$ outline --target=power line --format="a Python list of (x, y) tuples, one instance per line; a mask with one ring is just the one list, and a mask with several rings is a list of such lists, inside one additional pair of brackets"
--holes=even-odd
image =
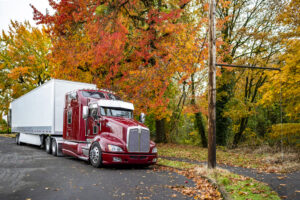
[(230, 67), (243, 68), (258, 69), (270, 70), (274, 70), (281, 71), (281, 70), (282, 69), (278, 68), (262, 67), (252, 66), (239, 65), (223, 64), (216, 64), (216, 66), (225, 67)]

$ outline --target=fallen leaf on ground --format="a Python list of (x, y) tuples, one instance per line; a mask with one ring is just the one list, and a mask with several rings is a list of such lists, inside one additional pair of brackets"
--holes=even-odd
[(288, 177), (284, 176), (280, 176), (282, 177), (276, 177), (281, 180)]

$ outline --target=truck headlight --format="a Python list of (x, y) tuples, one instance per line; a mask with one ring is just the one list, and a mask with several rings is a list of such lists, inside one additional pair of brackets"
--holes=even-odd
[(123, 149), (121, 147), (114, 145), (109, 144), (108, 146), (108, 150), (112, 152), (123, 152)]
[(155, 146), (152, 150), (152, 153), (157, 153), (157, 148)]

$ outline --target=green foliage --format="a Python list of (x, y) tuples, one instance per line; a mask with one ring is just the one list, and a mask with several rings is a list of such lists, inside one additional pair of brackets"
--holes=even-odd
[(0, 133), (6, 133), (10, 132), (10, 127), (9, 129), (7, 123), (4, 119), (0, 119)]
[(155, 138), (155, 130), (156, 132), (155, 125), (155, 116), (152, 114), (146, 116), (145, 125), (149, 128), (150, 132), (150, 134), (151, 138)]
[[(198, 131), (195, 126), (195, 115), (192, 113), (189, 113), (181, 115), (176, 124), (177, 127), (171, 132), (169, 132), (169, 141), (180, 144), (185, 144), (192, 145), (201, 146), (201, 138)], [(206, 127), (206, 118), (203, 117), (202, 120), (203, 118), (204, 127)]]
[(4, 129), (0, 130), (0, 134), (4, 134), (11, 133), (11, 129), (9, 127), (8, 129)]
[(102, 15), (103, 14), (104, 15), (109, 13), (109, 10), (107, 6), (103, 4), (101, 5), (100, 5), (96, 8), (96, 12), (98, 15)]
[(229, 80), (233, 80), (233, 73), (227, 70), (223, 70), (223, 72), (221, 76), (217, 79), (218, 85), (217, 83), (217, 88), (216, 109), (216, 141), (217, 145), (222, 145), (222, 146), (226, 145), (229, 138), (231, 134), (231, 126), (232, 120), (228, 115), (224, 115), (224, 112), (226, 112), (226, 106), (230, 100), (233, 95), (232, 92), (234, 86), (234, 82), (232, 81), (228, 81), (229, 78)]
[(0, 125), (3, 126), (7, 125), (7, 123), (4, 119), (0, 119)]

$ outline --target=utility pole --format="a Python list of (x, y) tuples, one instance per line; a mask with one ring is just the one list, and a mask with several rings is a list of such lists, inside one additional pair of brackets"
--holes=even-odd
[(215, 11), (216, 7), (215, 0), (210, 0), (209, 23), (209, 63), (208, 61), (209, 66), (208, 77), (209, 77), (208, 88), (208, 139), (208, 168), (215, 168), (216, 166), (216, 40), (215, 31), (216, 27), (215, 22)]

